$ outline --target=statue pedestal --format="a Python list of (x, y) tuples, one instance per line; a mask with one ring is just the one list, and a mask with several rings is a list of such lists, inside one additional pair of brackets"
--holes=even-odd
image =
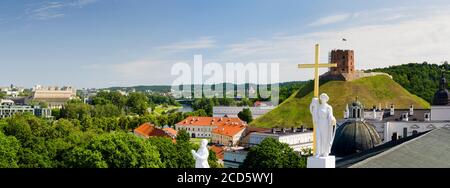
[(307, 160), (307, 168), (335, 168), (335, 156), (329, 156), (327, 157), (318, 157), (320, 158), (312, 157), (308, 157)]

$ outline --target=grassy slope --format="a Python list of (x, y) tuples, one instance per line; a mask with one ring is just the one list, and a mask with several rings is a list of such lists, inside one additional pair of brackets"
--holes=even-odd
[[(422, 99), (410, 93), (394, 81), (386, 76), (375, 76), (359, 79), (351, 82), (337, 81), (330, 81), (320, 86), (320, 93), (327, 93), (330, 97), (329, 103), (333, 106), (335, 115), (337, 119), (343, 118), (343, 114), (346, 104), (353, 101), (358, 96), (360, 101), (368, 108), (370, 108), (374, 105), (382, 104), (382, 107), (394, 103), (396, 108), (409, 108), (409, 104), (414, 104), (415, 108), (430, 108), (429, 103)], [(281, 104), (275, 109), (263, 116), (253, 121), (250, 125), (257, 127), (265, 127), (269, 128), (274, 127), (291, 127), (304, 125), (311, 128), (311, 117), (309, 111), (309, 105), (313, 94), (308, 87), (304, 87), (293, 95), (287, 100)], [(303, 96), (299, 93), (305, 93), (307, 96)]]

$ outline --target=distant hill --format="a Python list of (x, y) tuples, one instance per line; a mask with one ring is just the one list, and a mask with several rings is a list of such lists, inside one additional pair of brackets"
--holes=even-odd
[(118, 90), (125, 91), (129, 92), (135, 90), (133, 91), (140, 92), (147, 92), (149, 91), (159, 93), (163, 93), (170, 92), (171, 90), (171, 86), (159, 85), (161, 86), (141, 86), (123, 87), (114, 87), (106, 88), (104, 89), (114, 91)]
[[(368, 77), (349, 82), (341, 81), (331, 81), (322, 83), (320, 87), (320, 93), (327, 93), (330, 97), (329, 103), (333, 106), (335, 115), (337, 119), (342, 119), (346, 104), (354, 100), (358, 96), (360, 101), (368, 108), (381, 103), (383, 107), (394, 102), (396, 108), (408, 108), (411, 103), (417, 108), (430, 108), (429, 103), (421, 98), (410, 93), (400, 85), (393, 80), (386, 76), (375, 76), (373, 77)], [(272, 111), (254, 120), (250, 125), (256, 127), (297, 127), (303, 125), (307, 127), (312, 127), (311, 122), (311, 116), (309, 111), (309, 107), (313, 94), (313, 83), (311, 81)]]
[[(410, 92), (424, 99), (429, 102), (431, 102), (435, 92), (436, 92), (439, 87), (439, 82), (441, 75), (442, 69), (449, 71), (450, 67), (447, 62), (442, 65), (425, 63), (413, 63), (395, 66), (393, 66), (386, 68), (373, 69), (367, 71), (376, 72), (384, 72), (392, 75), (394, 80), (401, 85)], [(446, 74), (447, 80), (450, 80), (450, 74)]]

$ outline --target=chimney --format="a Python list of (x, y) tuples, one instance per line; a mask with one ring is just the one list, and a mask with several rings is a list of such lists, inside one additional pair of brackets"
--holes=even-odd
[(430, 113), (428, 112), (426, 113), (424, 113), (424, 121), (430, 121), (431, 117), (430, 118)]
[(374, 105), (373, 112), (373, 119), (376, 119), (377, 117), (377, 113), (376, 108)]
[(409, 117), (408, 119), (408, 113), (403, 113), (402, 115), (402, 119), (401, 117), (402, 121), (408, 121)]
[(395, 111), (394, 104), (391, 104), (390, 107), (390, 116), (394, 116), (395, 115)]
[(412, 116), (414, 115), (414, 108), (413, 104), (411, 104), (409, 110), (409, 115)]
[(348, 119), (349, 117), (349, 108), (347, 103), (344, 113), (344, 119)]

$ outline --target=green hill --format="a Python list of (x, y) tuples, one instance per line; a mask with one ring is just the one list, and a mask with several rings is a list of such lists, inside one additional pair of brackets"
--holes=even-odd
[[(381, 103), (383, 107), (394, 102), (396, 108), (408, 108), (411, 103), (417, 108), (431, 108), (428, 102), (410, 93), (393, 80), (386, 76), (376, 76), (363, 78), (349, 82), (341, 81), (334, 81), (324, 82), (320, 87), (320, 93), (327, 93), (330, 98), (329, 103), (334, 107), (334, 114), (337, 119), (342, 119), (344, 110), (347, 103), (352, 102), (358, 96), (359, 100), (368, 108)], [(304, 125), (311, 128), (311, 116), (309, 110), (309, 105), (313, 96), (312, 89), (312, 81), (294, 94), (272, 111), (254, 120), (250, 125), (256, 127), (297, 127)]]
[[(435, 64), (430, 64), (425, 62), (420, 64), (418, 63), (412, 63), (400, 65), (392, 66), (385, 68), (380, 68), (367, 71), (372, 72), (384, 72), (389, 74), (393, 76), (394, 80), (410, 92), (430, 102), (431, 102), (436, 91), (439, 87), (439, 83), (442, 74), (442, 70), (450, 71), (450, 67), (447, 62), (446, 62), (441, 65)], [(447, 73), (446, 76), (447, 80), (450, 80), (450, 74)]]

